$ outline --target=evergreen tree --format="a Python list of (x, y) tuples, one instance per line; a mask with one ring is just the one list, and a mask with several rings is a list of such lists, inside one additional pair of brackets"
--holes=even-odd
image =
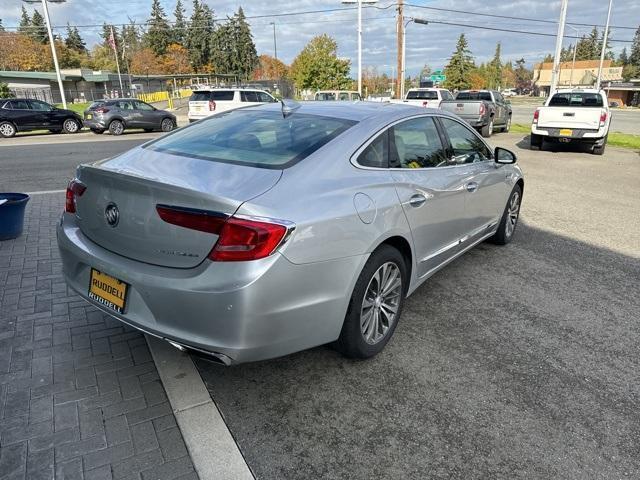
[(458, 39), (456, 49), (452, 55), (447, 66), (445, 68), (446, 79), (445, 83), (445, 87), (452, 90), (462, 90), (470, 87), (469, 79), (469, 75), (475, 67), (472, 55), (468, 47), (468, 43), (463, 32)]
[(31, 28), (31, 20), (24, 6), (22, 6), (21, 13), (21, 17), (17, 31), (21, 34), (30, 35)]
[(211, 55), (217, 72), (224, 73), (234, 73), (244, 78), (248, 78), (259, 63), (255, 45), (251, 33), (250, 28), (241, 6), (237, 13), (230, 18), (226, 24), (216, 29), (211, 46), (212, 50)]
[(120, 43), (122, 47), (123, 53), (129, 59), (134, 53), (142, 48), (141, 43), (141, 38), (140, 34), (139, 29), (134, 20), (129, 19), (129, 25), (124, 25), (120, 37)]
[(31, 20), (30, 36), (35, 40), (40, 43), (44, 44), (48, 43), (48, 34), (44, 18), (37, 10), (34, 10)]
[(186, 23), (184, 15), (185, 11), (181, 0), (177, 0), (176, 6), (174, 12), (174, 18), (175, 22), (172, 31), (172, 43), (176, 43), (184, 46), (185, 42), (186, 32)]
[(164, 10), (160, 4), (160, 0), (153, 0), (152, 4), (150, 17), (148, 21), (148, 27), (143, 39), (145, 46), (151, 49), (157, 55), (163, 55), (166, 51), (167, 47), (171, 42), (172, 34)]
[(86, 52), (87, 50), (86, 45), (84, 41), (81, 37), (77, 28), (77, 27), (71, 28), (69, 24), (67, 24), (67, 34), (66, 38), (64, 42), (67, 48), (74, 50), (78, 52)]
[(624, 47), (620, 55), (619, 54), (618, 63), (622, 66), (627, 65), (629, 62), (629, 60), (626, 47)]
[(532, 72), (526, 68), (524, 57), (516, 61), (515, 78), (516, 87), (521, 94), (522, 91), (531, 87)]
[(501, 60), (501, 45), (498, 41), (496, 48), (493, 59), (489, 63), (487, 67), (487, 87), (490, 89), (500, 89), (502, 81), (502, 72), (503, 66)]
[(210, 45), (214, 30), (214, 16), (213, 12), (206, 4), (202, 4), (197, 0), (193, 0), (193, 9), (186, 35), (185, 45), (189, 52), (190, 61), (195, 71), (202, 71), (204, 67), (208, 65), (210, 61), (211, 51)]
[(635, 67), (640, 68), (640, 25), (635, 33), (631, 47), (630, 54), (627, 62)]

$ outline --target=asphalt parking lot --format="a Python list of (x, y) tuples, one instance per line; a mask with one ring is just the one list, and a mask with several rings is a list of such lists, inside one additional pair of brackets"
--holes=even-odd
[(569, 151), (531, 152), (521, 134), (493, 136), (492, 143), (514, 149), (527, 178), (521, 220), (513, 243), (504, 248), (484, 243), (436, 274), (410, 297), (394, 338), (380, 356), (368, 361), (348, 361), (326, 346), (275, 360), (224, 369), (198, 359), (199, 371), (257, 479), (482, 478), (533, 479), (640, 478), (639, 349), (640, 342), (638, 281), (640, 277), (640, 199), (637, 179), (640, 174), (640, 155), (628, 150), (609, 148), (603, 157)]

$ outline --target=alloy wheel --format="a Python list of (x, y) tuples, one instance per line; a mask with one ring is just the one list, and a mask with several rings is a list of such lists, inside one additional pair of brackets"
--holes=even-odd
[(506, 233), (505, 231), (507, 237), (511, 237), (515, 229), (518, 220), (520, 205), (520, 195), (516, 190), (513, 194), (509, 202), (507, 213), (508, 217), (505, 225)]
[(76, 121), (71, 119), (66, 119), (63, 125), (63, 127), (64, 131), (68, 133), (75, 133), (79, 130), (79, 126), (77, 122)]
[(397, 319), (397, 315), (400, 304), (402, 292), (402, 277), (401, 272), (397, 264), (393, 262), (386, 262), (378, 268), (370, 280), (363, 298), (360, 317), (361, 332), (366, 343), (373, 345), (381, 341), (387, 334), (390, 328)]
[(115, 120), (110, 124), (109, 128), (110, 132), (114, 135), (119, 135), (123, 133), (124, 129), (123, 123), (117, 120)]
[(16, 134), (15, 133), (15, 127), (10, 123), (2, 123), (4, 124), (0, 124), (0, 134), (5, 137), (11, 137)]
[(173, 122), (169, 119), (164, 119), (161, 124), (161, 130), (164, 132), (170, 132), (172, 129), (173, 131)]

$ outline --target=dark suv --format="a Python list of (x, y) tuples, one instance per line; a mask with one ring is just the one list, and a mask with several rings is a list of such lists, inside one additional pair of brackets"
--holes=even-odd
[(106, 129), (113, 135), (121, 135), (126, 128), (141, 129), (147, 131), (160, 130), (164, 132), (169, 132), (177, 126), (176, 117), (168, 111), (157, 109), (151, 105), (136, 99), (127, 98), (123, 99), (113, 99), (94, 102), (84, 113), (84, 125), (97, 134), (102, 134)]
[(82, 128), (82, 119), (78, 114), (70, 110), (61, 109), (39, 100), (19, 98), (21, 99), (0, 99), (0, 135), (7, 138), (14, 136), (17, 132), (39, 130), (48, 130), (53, 133), (77, 133)]

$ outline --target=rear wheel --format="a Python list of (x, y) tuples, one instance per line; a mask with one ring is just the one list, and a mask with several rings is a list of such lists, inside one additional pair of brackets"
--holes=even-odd
[(401, 314), (406, 290), (407, 272), (404, 258), (398, 250), (388, 245), (383, 245), (371, 254), (356, 283), (351, 298), (340, 336), (336, 343), (336, 348), (346, 356), (354, 358), (369, 358), (380, 352), (389, 341), (394, 332)]
[(1, 122), (0, 125), (0, 136), (7, 138), (9, 138), (15, 136), (16, 132), (16, 128), (12, 123), (8, 122)]
[(161, 130), (164, 132), (169, 132), (173, 130), (174, 128), (174, 122), (170, 118), (166, 118), (162, 120), (161, 125)]
[(533, 132), (530, 136), (530, 145), (531, 149), (541, 150), (542, 146), (543, 138), (541, 135), (533, 134)]
[(124, 125), (122, 121), (118, 120), (113, 120), (109, 125), (109, 132), (113, 135), (117, 136), (122, 134), (124, 131)]
[(79, 131), (81, 127), (77, 120), (73, 119), (66, 119), (63, 123), (63, 129), (64, 133), (71, 134), (79, 132)]
[(493, 243), (500, 245), (505, 245), (511, 241), (516, 228), (519, 217), (522, 195), (522, 188), (517, 184), (512, 191), (506, 206), (497, 231), (491, 239)]
[(508, 133), (510, 129), (511, 123), (511, 115), (509, 115), (506, 123), (504, 127), (502, 127), (501, 131), (505, 133)]
[(492, 136), (494, 123), (493, 122), (493, 118), (491, 118), (488, 124), (482, 127), (481, 131), (481, 135), (486, 138), (488, 138)]
[(605, 136), (604, 140), (601, 146), (594, 146), (592, 152), (593, 154), (598, 155), (603, 155), (605, 151), (605, 149), (607, 142), (607, 136)]

